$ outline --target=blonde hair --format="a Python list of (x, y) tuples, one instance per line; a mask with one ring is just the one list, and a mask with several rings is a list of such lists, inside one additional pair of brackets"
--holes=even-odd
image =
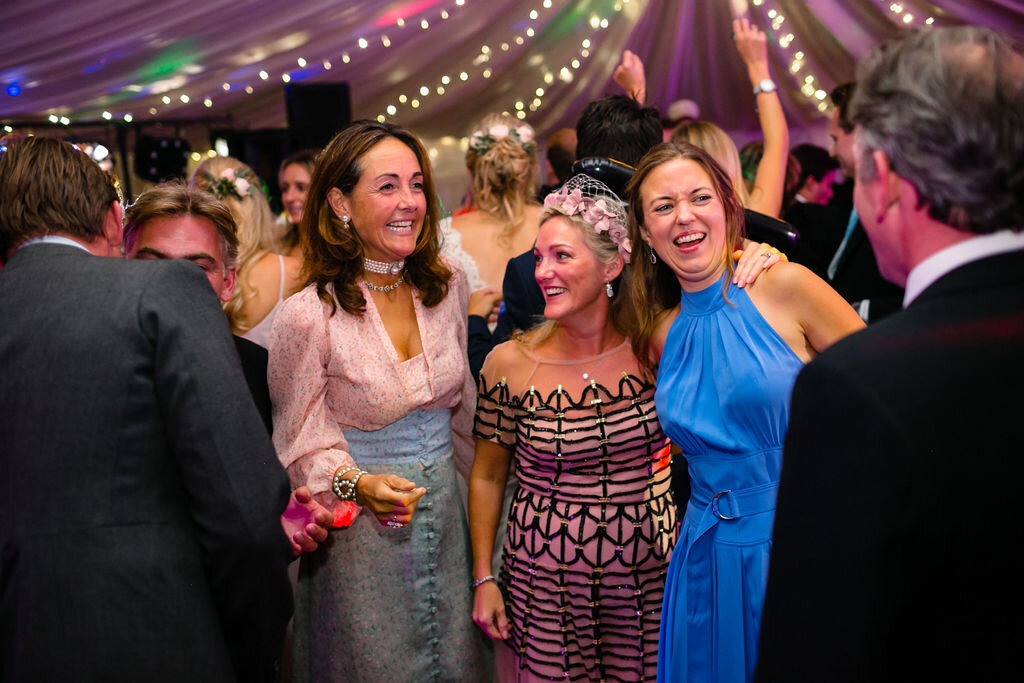
[[(609, 266), (615, 264), (620, 257), (620, 250), (607, 231), (599, 232), (579, 214), (568, 215), (556, 207), (546, 207), (541, 216), (540, 221), (541, 226), (553, 218), (560, 217), (566, 218), (578, 231), (585, 245), (593, 253), (599, 264)], [(629, 294), (622, 291), (631, 278), (629, 263), (624, 263), (622, 270), (615, 280), (610, 281), (614, 292), (610, 303), (609, 318), (615, 330), (627, 336), (632, 322), (628, 309), (630, 303)], [(546, 320), (528, 330), (515, 332), (512, 337), (520, 344), (530, 348), (538, 347), (553, 336), (559, 326), (558, 320)]]
[(250, 269), (266, 255), (275, 252), (274, 235), (275, 217), (262, 190), (262, 181), (249, 166), (232, 157), (213, 157), (202, 162), (195, 170), (189, 181), (190, 186), (213, 193), (211, 188), (220, 178), (223, 171), (230, 169), (239, 177), (239, 170), (251, 187), (239, 197), (230, 192), (219, 198), (228, 208), (236, 224), (238, 241), (237, 281), (231, 300), (223, 305), (234, 333), (243, 333), (253, 327), (242, 314), (245, 303), (256, 296), (255, 287), (248, 277)]
[(750, 199), (743, 177), (739, 154), (733, 141), (724, 130), (713, 123), (705, 121), (682, 122), (673, 132), (670, 141), (674, 143), (688, 143), (704, 149), (727, 173), (741, 205), (747, 207)]
[(466, 156), (466, 165), (471, 175), (473, 204), (477, 208), (498, 218), (505, 224), (498, 238), (500, 243), (507, 244), (524, 216), (524, 208), (528, 203), (533, 205), (538, 186), (538, 167), (533, 140), (534, 128), (512, 116), (501, 114), (488, 114), (473, 128), (474, 132), (486, 133), (494, 126), (505, 126), (511, 131), (526, 130), (530, 140), (522, 140), (519, 134), (505, 136), (482, 148), (475, 147), (472, 142)]

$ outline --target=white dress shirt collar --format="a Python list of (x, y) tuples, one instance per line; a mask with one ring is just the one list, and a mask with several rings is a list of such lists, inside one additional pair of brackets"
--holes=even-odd
[(904, 309), (933, 283), (950, 272), (966, 264), (999, 254), (1024, 249), (1024, 231), (1016, 232), (1008, 229), (971, 238), (936, 252), (922, 261), (910, 271), (906, 284), (903, 305)]

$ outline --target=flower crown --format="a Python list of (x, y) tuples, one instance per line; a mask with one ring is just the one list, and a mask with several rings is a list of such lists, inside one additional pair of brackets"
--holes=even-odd
[(599, 234), (606, 231), (626, 263), (630, 263), (631, 253), (631, 245), (626, 226), (626, 214), (621, 202), (612, 190), (603, 183), (587, 175), (579, 174), (570, 179), (557, 191), (545, 196), (544, 205), (546, 211), (559, 213), (566, 216), (577, 215)]
[(528, 155), (533, 155), (536, 149), (533, 130), (527, 126), (519, 126), (512, 128), (504, 124), (496, 124), (491, 126), (486, 130), (480, 130), (474, 131), (469, 140), (469, 149), (479, 156), (485, 154), (497, 142), (506, 138), (510, 138), (521, 146)]
[(209, 184), (208, 191), (218, 199), (223, 200), (227, 197), (232, 196), (241, 199), (255, 191), (256, 185), (246, 179), (253, 177), (249, 169), (241, 168), (237, 169), (225, 168), (216, 178), (207, 172), (202, 173)]

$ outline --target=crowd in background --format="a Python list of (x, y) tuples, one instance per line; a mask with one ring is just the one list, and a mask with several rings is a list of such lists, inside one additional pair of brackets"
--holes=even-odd
[[(298, 150), (279, 165), (283, 212), (275, 217), (254, 169), (232, 156), (209, 159), (185, 179), (158, 184), (126, 204), (113, 180), (64, 142), (9, 136), (0, 160), (0, 409), (3, 567), (0, 583), (0, 679), (415, 681), (653, 680), (677, 681), (862, 680), (979, 675), (1007, 661), (1022, 630), (1010, 616), (1019, 602), (1011, 496), (999, 489), (1021, 472), (1007, 452), (1013, 419), (1003, 407), (963, 408), (993, 388), (998, 373), (1023, 380), (1015, 355), (1024, 349), (1023, 57), (999, 35), (981, 28), (934, 29), (881, 44), (831, 97), (830, 150), (807, 144), (792, 147), (761, 30), (737, 19), (733, 44), (748, 76), (764, 139), (740, 148), (689, 100), (660, 111), (645, 102), (644, 65), (627, 50), (613, 78), (626, 91), (588, 103), (574, 128), (554, 133), (541, 153), (533, 127), (505, 114), (487, 113), (473, 126), (465, 159), (470, 190), (455, 216), (443, 215), (427, 152), (415, 133), (395, 124), (356, 120), (320, 150)], [(287, 574), (288, 550), (298, 559), (292, 628)], [(959, 496), (972, 490), (989, 514), (978, 522)], [(58, 662), (50, 655), (60, 635), (81, 640)], [(98, 601), (115, 606), (109, 619), (84, 614)], [(29, 513), (42, 496), (47, 514)]]

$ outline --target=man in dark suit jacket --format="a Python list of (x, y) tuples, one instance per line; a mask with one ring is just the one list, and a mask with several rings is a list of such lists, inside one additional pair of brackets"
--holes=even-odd
[[(827, 258), (824, 276), (831, 286), (853, 306), (865, 322), (874, 322), (900, 309), (903, 297), (903, 288), (886, 279), (880, 271), (875, 253), (857, 213), (853, 208), (851, 196), (838, 191), (829, 207), (838, 207), (843, 218), (839, 223), (840, 231), (836, 235), (834, 218), (833, 227), (824, 237), (822, 245), (837, 245)], [(834, 109), (829, 126), (829, 134), (833, 141), (833, 153), (845, 177), (854, 178), (853, 126), (849, 116), (849, 102), (855, 91), (855, 83), (845, 83), (835, 88), (830, 96)]]
[(288, 482), (251, 402), (237, 400), (246, 391), (223, 313), (200, 270), (182, 260), (147, 264), (97, 256), (117, 256), (121, 242), (121, 200), (114, 184), (86, 155), (55, 139), (31, 137), (11, 143), (0, 159), (0, 257), (7, 262), (0, 274), (0, 648), (0, 681), (45, 680), (175, 681), (271, 681), (291, 603), (286, 573), (291, 548), (312, 549), (310, 521), (330, 523), (312, 507), (289, 504)]
[[(156, 186), (142, 193), (126, 212), (123, 242), (125, 258), (147, 260), (183, 259), (193, 262), (202, 269), (221, 302), (231, 301), (237, 275), (236, 269), (238, 246), (235, 223), (229, 209), (211, 194), (177, 181), (169, 181)], [(265, 348), (233, 334), (233, 339), (250, 393), (269, 434), (272, 430), (272, 412), (267, 379), (268, 354)]]
[(906, 288), (906, 309), (833, 346), (802, 370), (795, 386), (780, 487), (756, 681), (1015, 680), (1024, 639), (1020, 507), (1018, 485), (1024, 478), (1019, 438), (1020, 404), (1015, 392), (1024, 382), (1024, 77), (1024, 58), (1003, 38), (984, 28), (960, 27), (912, 33), (878, 47), (863, 60), (850, 115), (856, 127), (856, 204), (884, 276)]

